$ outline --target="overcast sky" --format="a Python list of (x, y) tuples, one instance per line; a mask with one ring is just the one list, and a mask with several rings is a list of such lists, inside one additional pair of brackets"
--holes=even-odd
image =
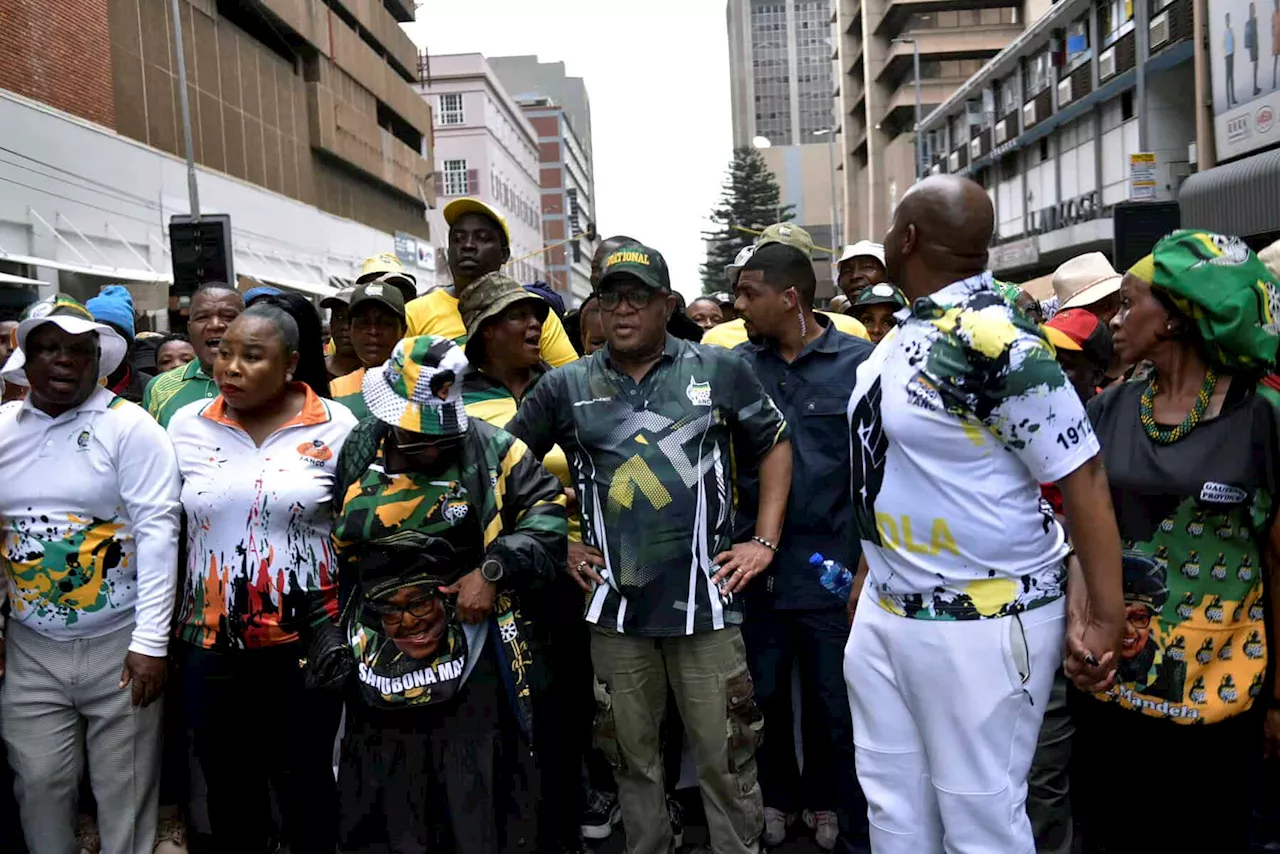
[(667, 258), (675, 286), (688, 295), (701, 292), (697, 266), (706, 258), (702, 236), (732, 152), (728, 57), (724, 0), (465, 0), (450, 4), (430, 0), (419, 7), (417, 23), (406, 27), (414, 41), (433, 55), (476, 51), (489, 56), (535, 54), (543, 61), (564, 61), (568, 75), (584, 77), (591, 103), (597, 225), (602, 234), (626, 233), (659, 250)]

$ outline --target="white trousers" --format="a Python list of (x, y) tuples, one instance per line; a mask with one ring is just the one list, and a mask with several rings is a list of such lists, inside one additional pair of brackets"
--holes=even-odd
[(1055, 672), (1061, 665), (1065, 641), (1065, 599), (1013, 617), (965, 621), (934, 621), (898, 617), (878, 607), (869, 582), (865, 587), (845, 654), (844, 670), (852, 712), (858, 779), (867, 799), (872, 849), (878, 854), (1035, 854), (1032, 828), (1025, 809), (1028, 775)]

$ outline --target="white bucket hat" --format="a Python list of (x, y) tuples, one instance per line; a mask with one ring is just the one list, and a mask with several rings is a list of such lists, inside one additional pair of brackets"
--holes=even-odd
[(53, 323), (72, 336), (93, 332), (97, 333), (100, 351), (97, 379), (101, 380), (111, 375), (125, 360), (128, 350), (128, 343), (109, 325), (95, 321), (88, 309), (72, 298), (59, 294), (34, 303), (27, 311), (14, 333), (17, 347), (0, 371), (2, 380), (24, 386), (29, 386), (25, 371), (25, 352), (26, 342), (31, 331), (45, 323)]
[(1059, 311), (1089, 306), (1120, 291), (1122, 275), (1116, 271), (1101, 251), (1083, 254), (1071, 259), (1059, 266), (1053, 275), (1052, 286), (1058, 301)]
[(875, 258), (881, 265), (885, 267), (885, 256), (883, 244), (868, 240), (862, 240), (853, 244), (845, 246), (839, 259), (838, 264), (859, 256), (865, 256)]

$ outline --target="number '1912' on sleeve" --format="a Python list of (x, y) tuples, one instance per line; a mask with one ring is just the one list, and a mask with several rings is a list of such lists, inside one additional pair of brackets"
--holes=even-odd
[(1020, 460), (1040, 483), (1053, 483), (1072, 473), (1101, 450), (1084, 405), (1050, 350), (1038, 339), (1026, 335), (1011, 346), (1008, 366), (996, 385), (999, 389), (999, 400), (986, 420), (987, 426)]

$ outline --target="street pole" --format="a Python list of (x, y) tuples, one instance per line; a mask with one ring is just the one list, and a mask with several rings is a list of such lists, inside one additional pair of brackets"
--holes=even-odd
[(832, 244), (838, 250), (843, 241), (839, 218), (835, 146), (835, 128), (828, 130), (829, 142), (828, 146), (831, 189), (831, 204)]
[(913, 60), (915, 107), (915, 120), (914, 137), (916, 153), (916, 181), (922, 180), (924, 169), (924, 152), (920, 134), (922, 115), (922, 101), (919, 46), (917, 40), (911, 39), (913, 50)]
[(171, 5), (174, 27), (178, 72), (178, 83), (183, 124), (185, 150), (187, 165), (190, 214), (195, 220), (199, 221), (200, 213), (197, 179), (193, 151), (193, 144), (184, 50), (179, 7), (179, 0), (172, 0)]

